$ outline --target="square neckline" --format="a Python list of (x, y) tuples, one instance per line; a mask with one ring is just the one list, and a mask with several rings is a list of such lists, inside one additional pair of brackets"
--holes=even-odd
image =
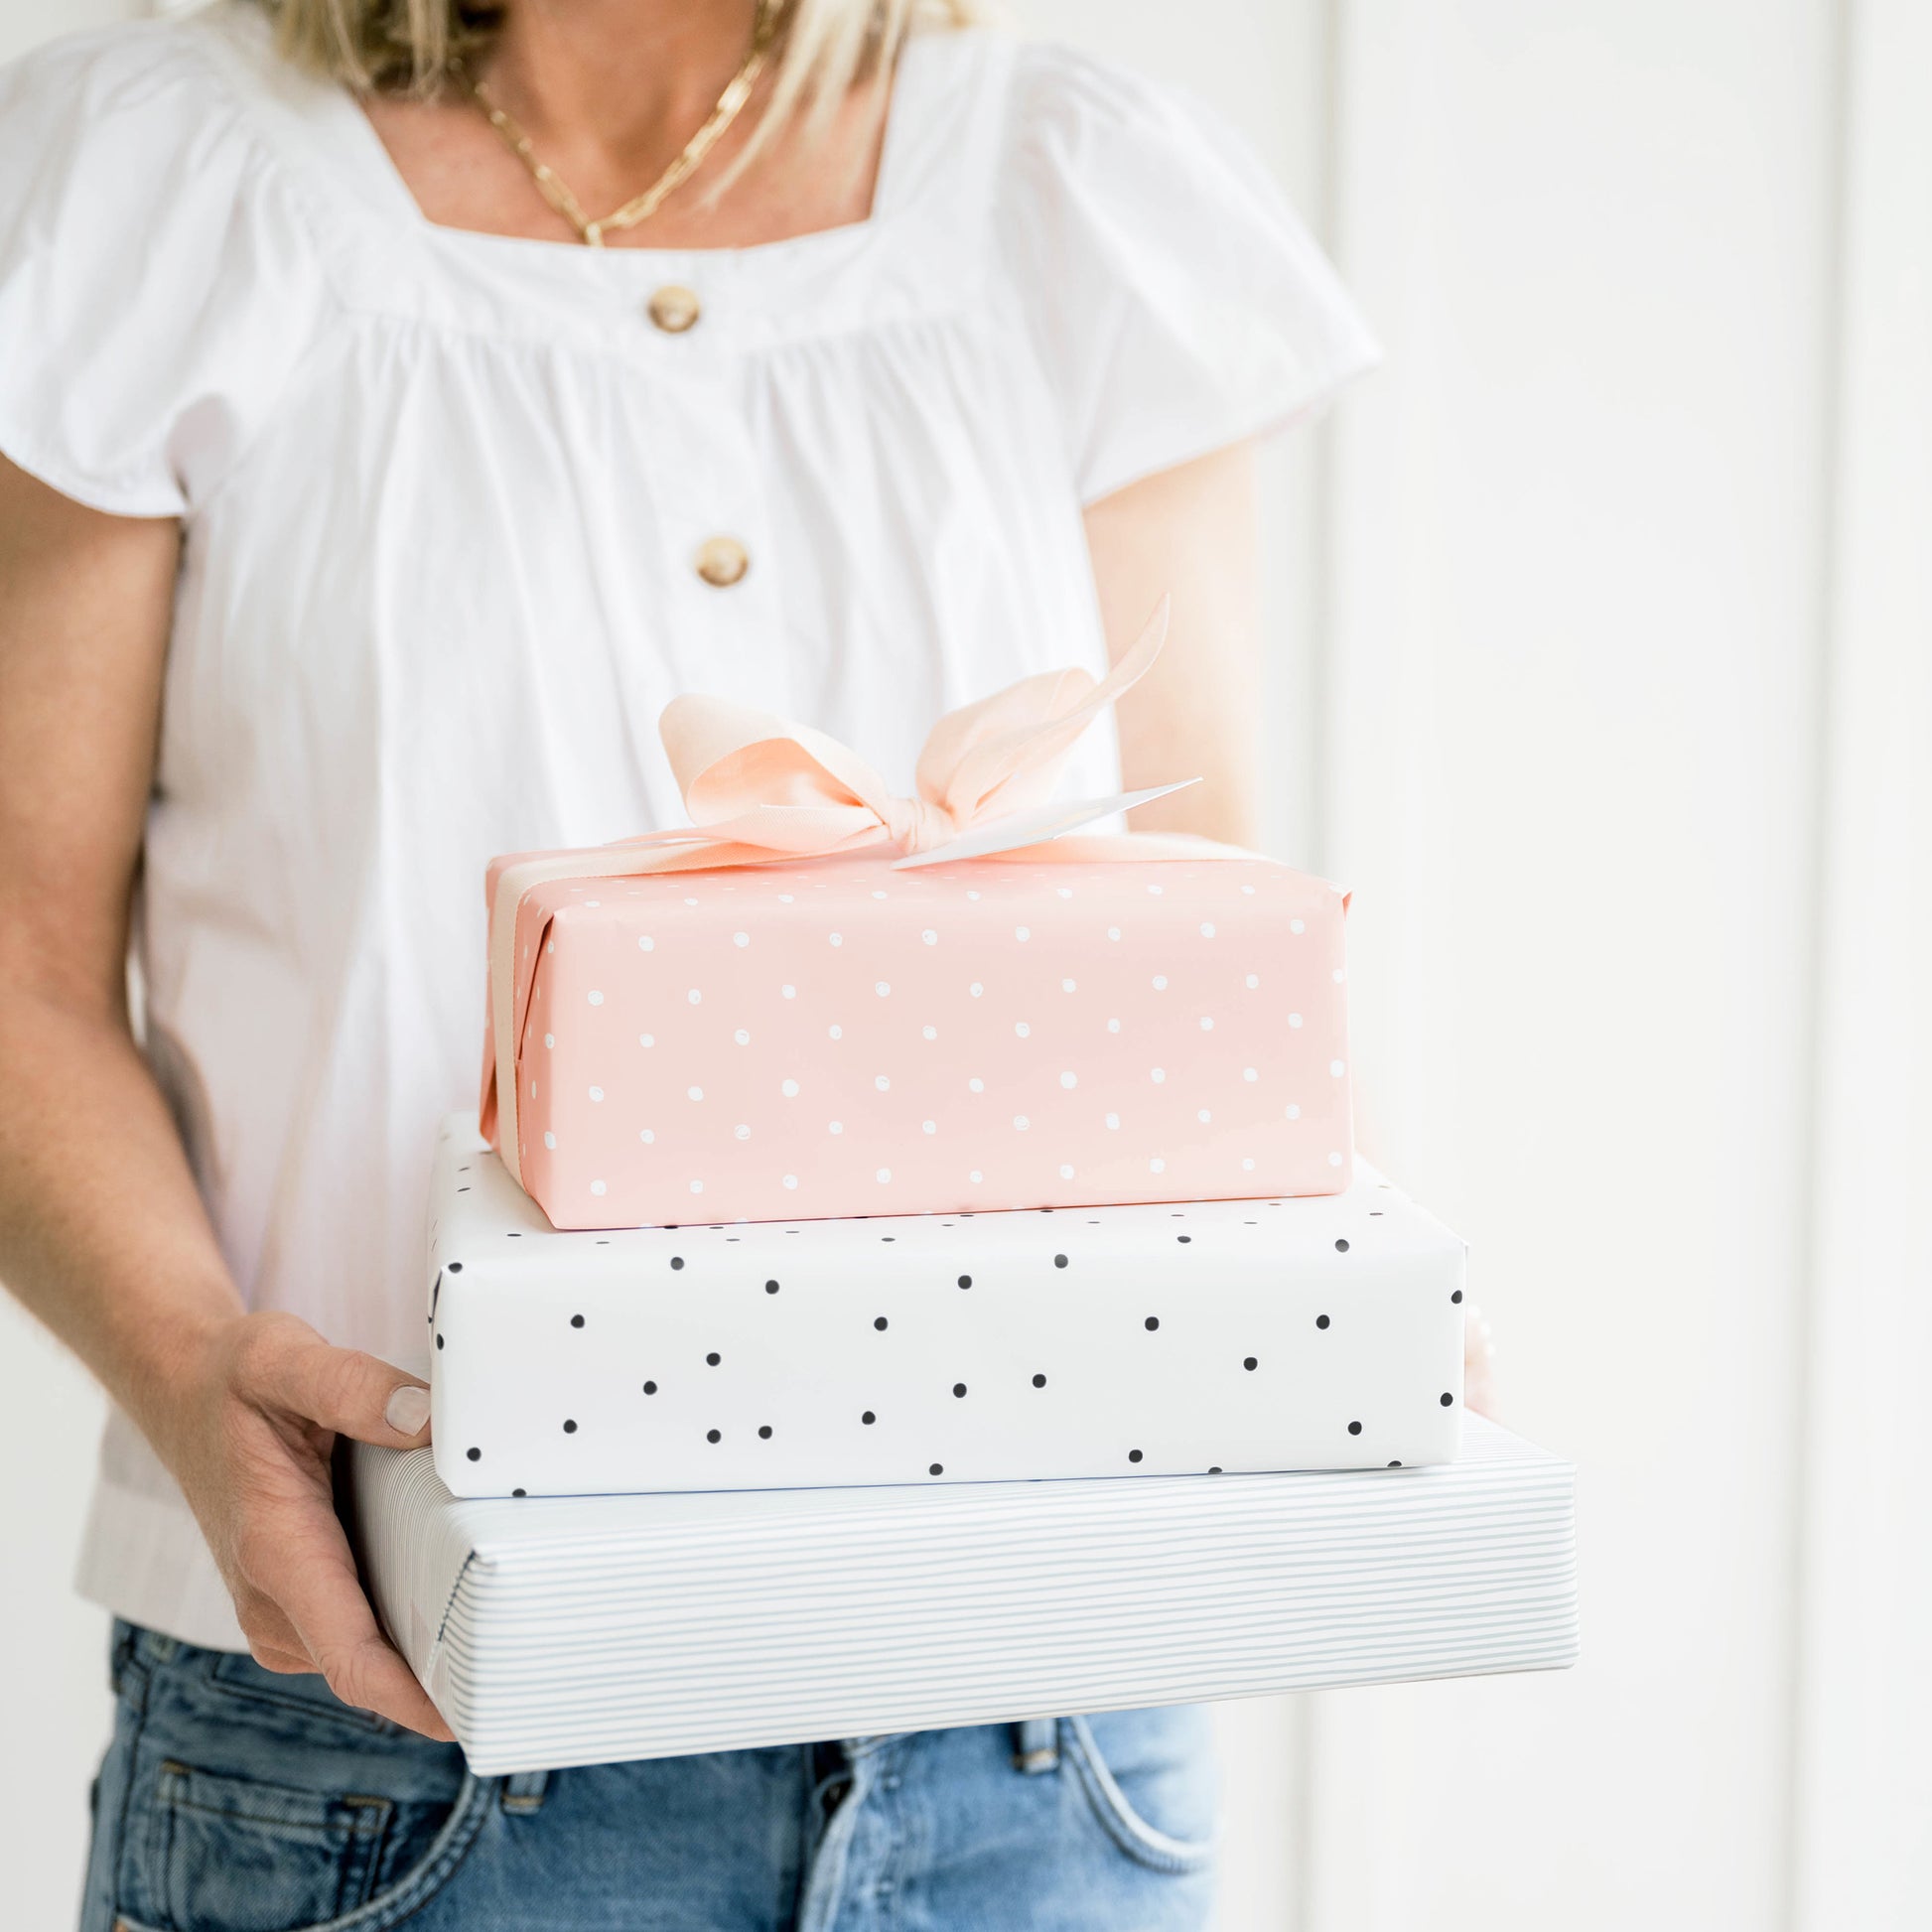
[(783, 260), (825, 249), (845, 251), (876, 238), (900, 211), (898, 193), (909, 119), (905, 97), (911, 89), (911, 73), (938, 35), (966, 30), (926, 29), (907, 34), (899, 47), (893, 71), (870, 207), (860, 218), (761, 242), (708, 246), (622, 246), (598, 249), (563, 239), (505, 234), (436, 221), (428, 216), (363, 107), (346, 87), (330, 87), (332, 109), (342, 120), (360, 172), (373, 184), (389, 211), (423, 240), (484, 252), (517, 251), (520, 260), (568, 263), (573, 274), (587, 258), (610, 263), (632, 257), (643, 265), (692, 260)]

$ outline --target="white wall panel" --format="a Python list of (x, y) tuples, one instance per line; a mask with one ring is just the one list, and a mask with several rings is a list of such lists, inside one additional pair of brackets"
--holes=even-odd
[(1780, 1919), (1788, 1791), (1795, 1519), (1793, 1401), (1802, 1278), (1834, 124), (1832, 10), (1823, 0), (1377, 3), (1342, 6), (1338, 226), (1344, 267), (1390, 346), (1389, 367), (1338, 428), (1328, 866), (1356, 888), (1351, 978), (1369, 1151), (1473, 1241), (1472, 1291), (1496, 1324), (1506, 1419), (1582, 1463), (1585, 1663), (1573, 1676), (1328, 1697), (1319, 1709), (1309, 1929), (1770, 1927)]
[(1815, 1150), (1814, 1292), (1806, 1346), (1810, 1363), (1798, 1698), (1795, 1932), (1903, 1932), (1932, 1923), (1932, 1546), (1918, 1434), (1932, 1349), (1932, 1218), (1925, 1212), (1932, 1146), (1932, 118), (1926, 114), (1926, 76), (1932, 72), (1932, 12), (1916, 0), (1869, 0), (1854, 12), (1850, 48), (1830, 670)]

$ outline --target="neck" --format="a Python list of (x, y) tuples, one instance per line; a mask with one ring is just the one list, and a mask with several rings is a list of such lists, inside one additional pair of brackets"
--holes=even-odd
[(599, 161), (621, 176), (642, 172), (674, 155), (706, 117), (750, 51), (757, 0), (516, 0), (508, 8), (484, 71), (491, 90), (541, 149), (595, 150)]

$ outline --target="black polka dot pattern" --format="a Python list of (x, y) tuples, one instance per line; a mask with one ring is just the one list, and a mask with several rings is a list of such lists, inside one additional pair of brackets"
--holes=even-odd
[[(508, 1495), (503, 1470), (529, 1495), (689, 1486), (703, 1488), (951, 1480), (1335, 1467), (1408, 1468), (1455, 1453), (1464, 1291), (1461, 1248), (1392, 1190), (1366, 1181), (1337, 1197), (1098, 1207), (1060, 1215), (993, 1210), (857, 1223), (730, 1224), (559, 1234), (545, 1227), (485, 1154), (459, 1182), (444, 1170), (432, 1210), (430, 1321), (447, 1480), (461, 1493)], [(843, 1345), (868, 1320), (877, 1346)], [(527, 1316), (504, 1288), (527, 1282)]]

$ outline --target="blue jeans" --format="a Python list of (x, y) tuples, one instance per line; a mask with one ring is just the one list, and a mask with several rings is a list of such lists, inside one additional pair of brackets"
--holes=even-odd
[(1214, 1779), (1204, 1713), (1173, 1709), (900, 1734), (495, 1778), (472, 1776), (458, 1746), (431, 1742), (337, 1701), (320, 1678), (272, 1675), (243, 1655), (204, 1650), (122, 1624), (115, 1631), (116, 1730), (99, 1775), (82, 1932), (1196, 1932), (1208, 1919)]

